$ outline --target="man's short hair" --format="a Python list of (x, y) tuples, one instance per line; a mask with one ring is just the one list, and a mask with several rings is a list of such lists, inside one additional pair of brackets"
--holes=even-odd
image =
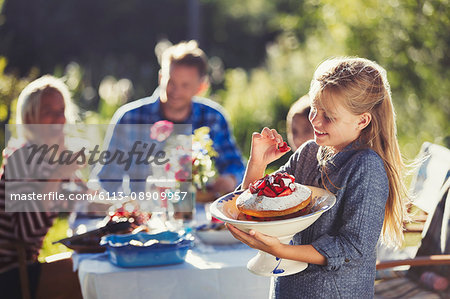
[(207, 58), (204, 52), (198, 47), (198, 43), (194, 40), (186, 42), (181, 42), (168, 48), (162, 53), (161, 66), (163, 72), (169, 71), (171, 65), (181, 65), (193, 67), (197, 68), (200, 77), (206, 76), (208, 69), (208, 65)]

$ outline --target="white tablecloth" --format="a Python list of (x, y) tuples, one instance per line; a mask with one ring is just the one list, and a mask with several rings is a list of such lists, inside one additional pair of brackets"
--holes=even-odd
[(78, 273), (84, 299), (103, 298), (108, 299), (155, 298), (193, 298), (197, 299), (206, 298), (210, 299), (219, 298), (265, 298), (269, 297), (270, 278), (258, 276), (249, 272), (246, 267), (248, 260), (256, 254), (256, 250), (249, 248), (242, 244), (222, 246), (209, 246), (198, 244), (199, 246), (188, 252), (185, 263), (181, 264), (155, 267), (133, 268), (119, 268), (109, 262), (106, 255), (93, 256), (89, 259), (81, 259), (79, 264)]
[[(74, 265), (77, 269), (84, 299), (101, 299), (168, 298), (218, 299), (227, 298), (269, 298), (270, 278), (258, 276), (248, 271), (245, 264), (258, 252), (241, 243), (232, 245), (212, 246), (201, 243), (199, 239), (196, 239), (194, 248), (188, 252), (185, 263), (176, 265), (136, 268), (123, 268), (117, 267), (110, 263), (106, 254), (74, 254)], [(204, 206), (197, 205), (196, 219), (199, 224), (206, 221)], [(88, 226), (87, 231), (96, 228), (95, 221), (87, 221), (83, 218), (79, 222)], [(74, 227), (79, 224), (76, 220), (73, 224)]]

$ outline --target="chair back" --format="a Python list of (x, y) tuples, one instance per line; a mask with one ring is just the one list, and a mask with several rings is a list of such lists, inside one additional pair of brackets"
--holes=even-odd
[[(445, 255), (450, 255), (450, 233), (449, 229), (450, 221), (450, 178), (448, 178), (443, 186), (440, 190), (440, 199), (435, 210), (429, 215), (422, 234), (422, 241), (416, 256)], [(443, 264), (441, 265), (431, 265), (427, 267), (415, 267), (410, 269), (409, 273), (419, 277), (423, 272), (430, 271), (437, 273), (445, 277), (450, 277), (450, 265)]]
[(411, 194), (413, 194), (413, 204), (417, 206), (429, 214), (432, 214), (441, 198), (440, 198), (439, 194), (444, 183), (450, 177), (450, 150), (445, 147), (427, 142), (425, 142), (422, 146), (418, 156), (420, 162), (422, 162), (417, 172), (413, 178), (411, 185)]

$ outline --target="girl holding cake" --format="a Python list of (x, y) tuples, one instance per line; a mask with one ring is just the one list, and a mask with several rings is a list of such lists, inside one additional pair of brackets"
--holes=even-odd
[[(317, 69), (312, 80), (309, 95), (312, 102), (309, 118), (314, 130), (314, 140), (303, 144), (278, 171), (293, 175), (296, 183), (324, 188), (333, 193), (337, 199), (335, 206), (323, 215), (311, 226), (294, 237), (294, 245), (283, 244), (276, 238), (252, 231), (247, 234), (230, 225), (229, 229), (235, 237), (251, 247), (262, 250), (280, 258), (295, 260), (309, 263), (308, 268), (297, 274), (275, 278), (271, 296), (279, 298), (316, 298), (320, 297), (343, 298), (370, 298), (374, 296), (374, 288), (376, 257), (376, 245), (380, 235), (386, 243), (400, 245), (402, 240), (402, 225), (405, 213), (406, 190), (401, 177), (403, 164), (396, 136), (395, 115), (385, 70), (374, 62), (359, 58), (337, 58), (323, 62)], [(243, 183), (245, 187), (264, 176), (267, 165), (287, 152), (282, 138), (275, 129), (264, 128), (261, 133), (253, 133), (251, 153)]]

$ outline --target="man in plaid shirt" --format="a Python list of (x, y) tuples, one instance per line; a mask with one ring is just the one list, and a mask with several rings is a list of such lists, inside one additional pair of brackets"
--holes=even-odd
[[(215, 165), (220, 175), (210, 187), (209, 194), (210, 199), (214, 199), (218, 194), (222, 194), (232, 191), (242, 179), (245, 169), (240, 152), (237, 147), (229, 125), (224, 115), (222, 106), (208, 99), (194, 96), (207, 87), (206, 79), (207, 73), (207, 57), (194, 41), (180, 43), (169, 48), (162, 53), (161, 68), (159, 76), (160, 85), (151, 96), (127, 104), (118, 109), (112, 120), (112, 124), (152, 124), (161, 120), (167, 120), (177, 124), (192, 124), (192, 130), (205, 126), (210, 127), (210, 137), (213, 142), (213, 146), (218, 155), (215, 159)], [(116, 191), (119, 186), (116, 182), (108, 182), (112, 174), (117, 175), (118, 169), (114, 169), (115, 165), (104, 165), (97, 175), (101, 182), (104, 189), (111, 192)], [(146, 179), (148, 167), (134, 167), (129, 170), (130, 178)], [(128, 142), (114, 133), (110, 136), (108, 151), (114, 150), (118, 144)], [(131, 137), (132, 132), (127, 132), (125, 137)]]

